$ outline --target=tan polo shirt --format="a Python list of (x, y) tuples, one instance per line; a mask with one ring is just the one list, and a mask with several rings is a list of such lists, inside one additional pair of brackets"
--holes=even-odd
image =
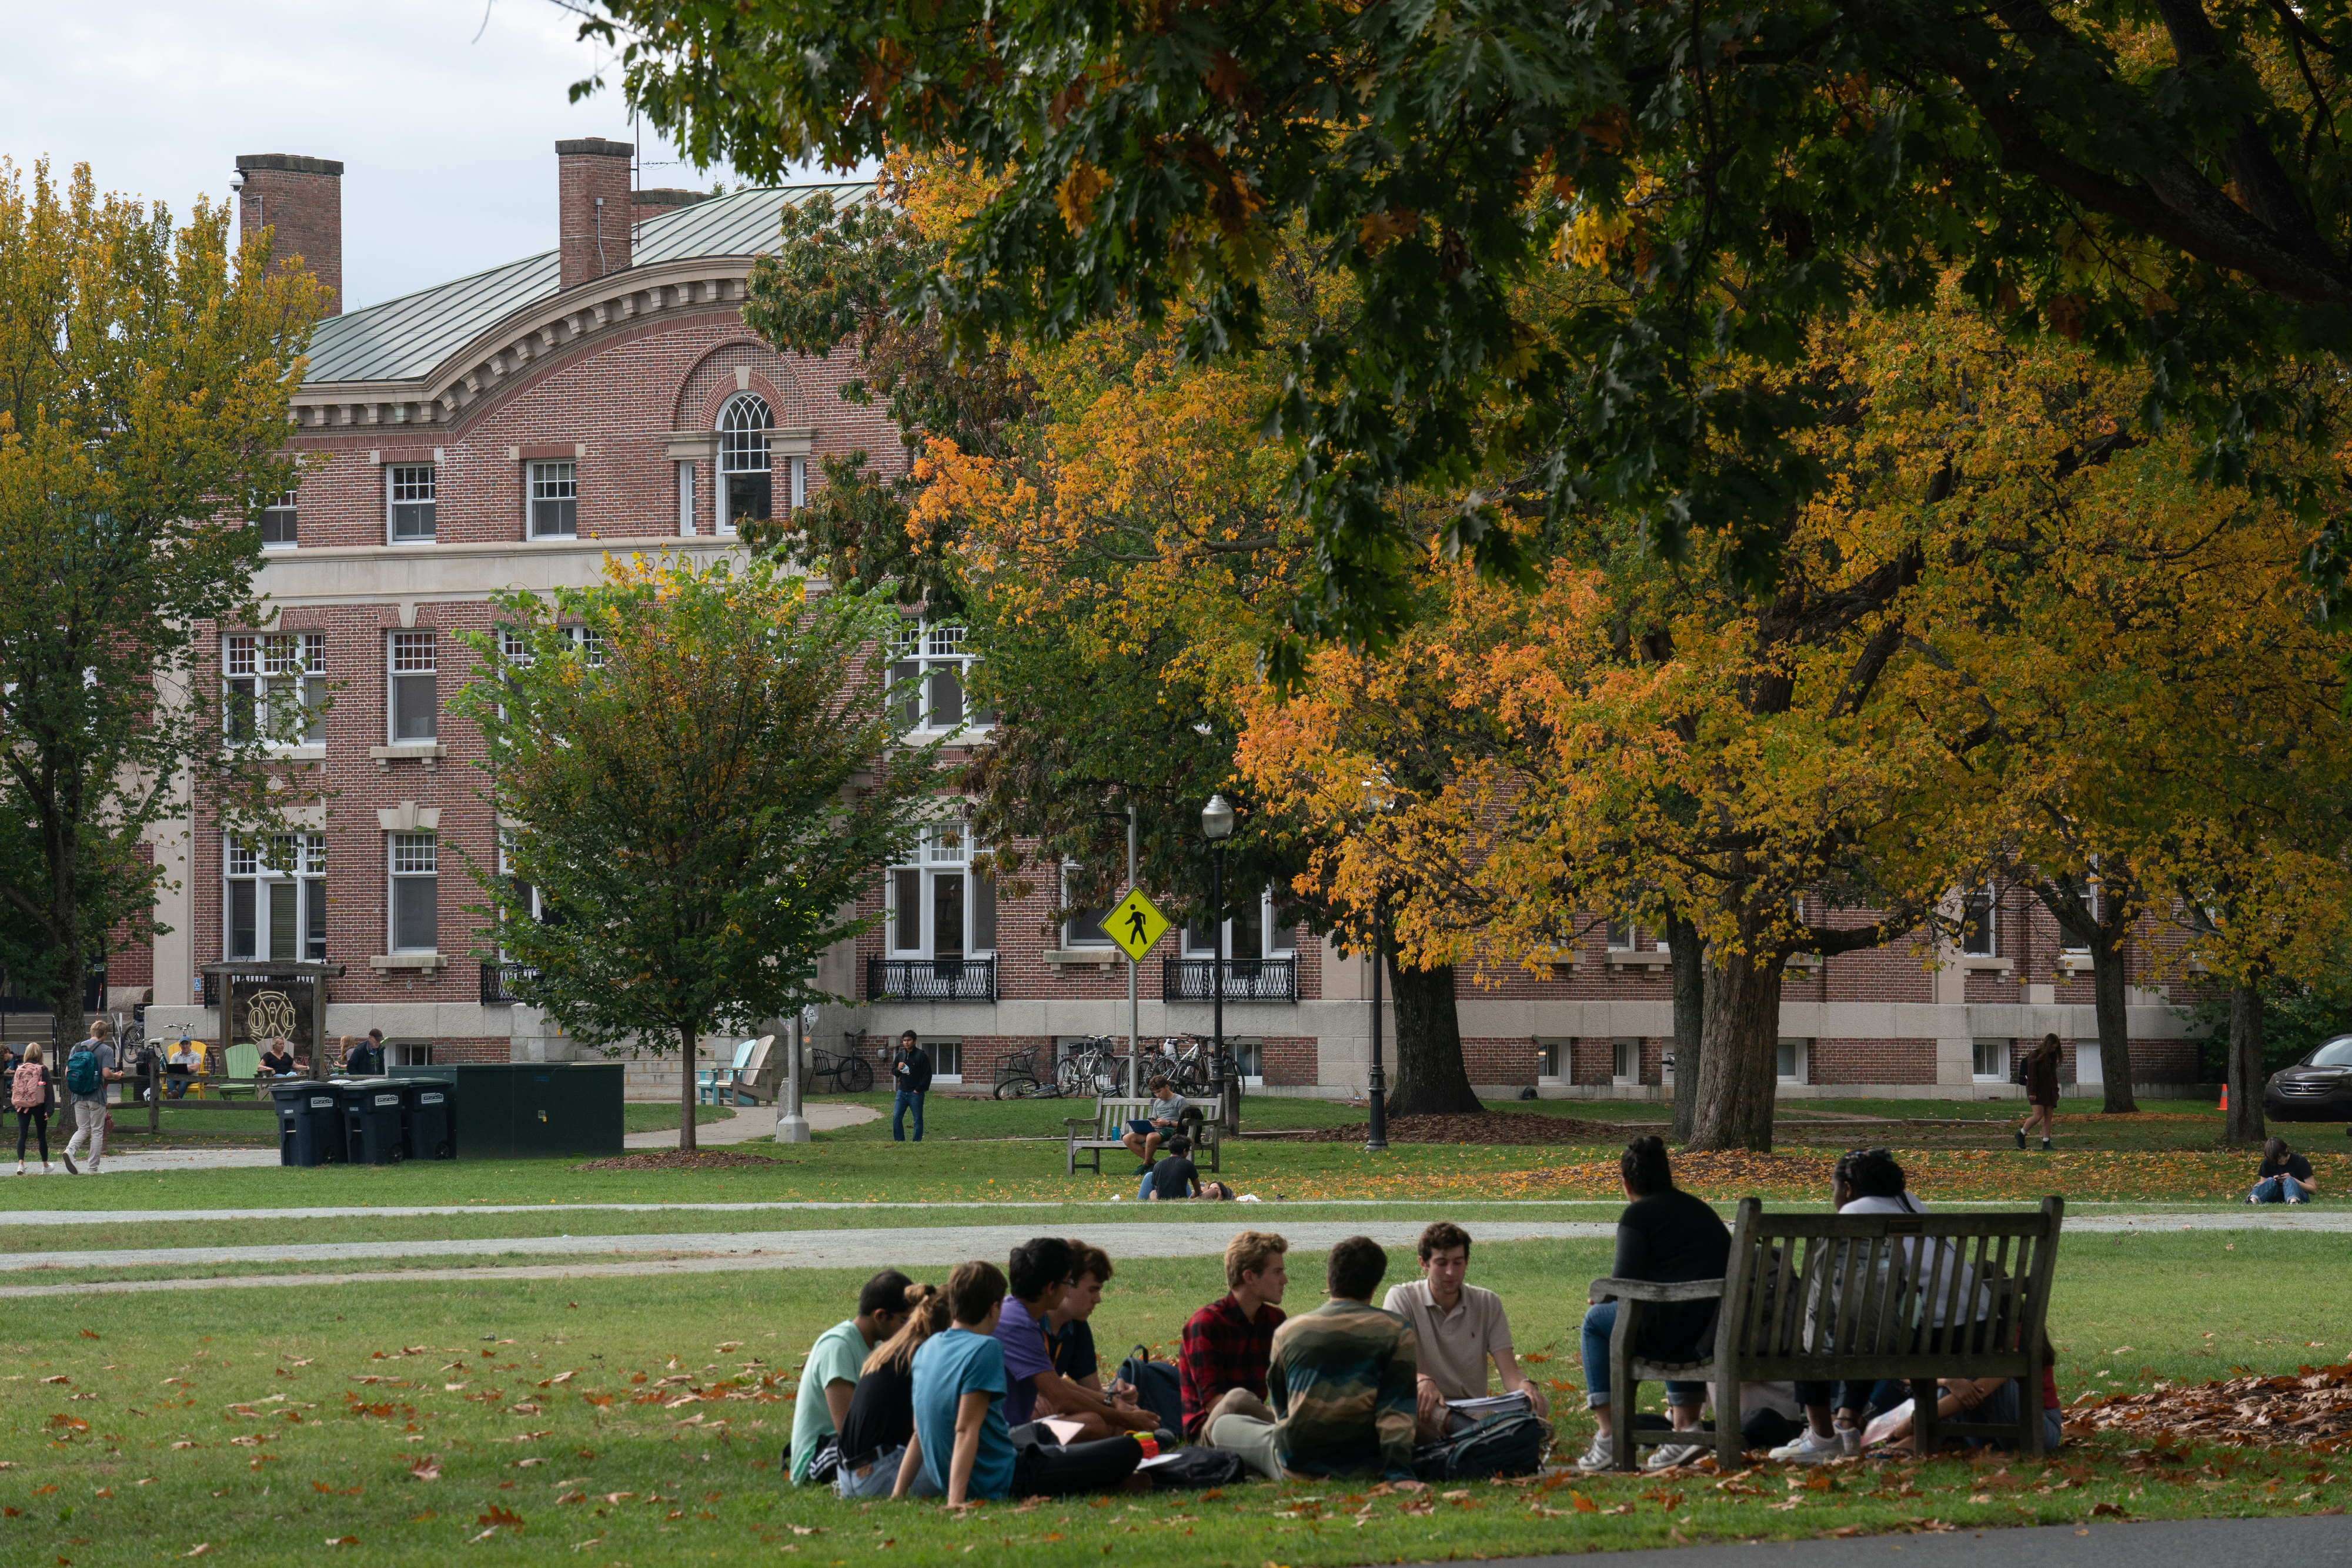
[(1386, 1310), (1404, 1317), (1413, 1327), (1417, 1340), (1420, 1374), (1432, 1379), (1446, 1399), (1482, 1397), (1488, 1393), (1487, 1358), (1499, 1353), (1512, 1352), (1513, 1343), (1504, 1308), (1496, 1292), (1465, 1283), (1459, 1301), (1450, 1312), (1439, 1312), (1426, 1280), (1415, 1280), (1391, 1287), (1382, 1303)]

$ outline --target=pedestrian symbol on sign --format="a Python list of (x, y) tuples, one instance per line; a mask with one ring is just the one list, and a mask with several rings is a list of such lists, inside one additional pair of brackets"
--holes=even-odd
[(1171, 923), (1139, 890), (1130, 891), (1113, 910), (1103, 925), (1107, 935), (1132, 959), (1139, 962), (1168, 930)]

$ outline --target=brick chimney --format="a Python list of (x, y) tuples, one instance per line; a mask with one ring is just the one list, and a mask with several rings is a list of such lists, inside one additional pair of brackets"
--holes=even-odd
[(292, 154), (238, 155), (234, 164), (245, 179), (239, 196), (240, 238), (267, 227), (273, 230), (273, 266), (285, 267), (297, 257), (329, 291), (323, 316), (338, 316), (341, 311), (341, 179), (345, 166), (341, 162)]
[(600, 138), (558, 141), (560, 197), (561, 288), (567, 289), (631, 267), (631, 178), (634, 150), (630, 143)]
[(667, 214), (678, 209), (712, 199), (711, 193), (687, 189), (664, 188), (637, 190), (632, 193), (632, 223), (641, 224)]

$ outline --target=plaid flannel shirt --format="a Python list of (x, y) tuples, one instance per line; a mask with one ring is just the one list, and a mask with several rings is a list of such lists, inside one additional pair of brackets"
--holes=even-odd
[(1189, 1442), (1200, 1441), (1204, 1415), (1226, 1391), (1238, 1386), (1263, 1399), (1267, 1393), (1267, 1368), (1275, 1333), (1286, 1320), (1282, 1310), (1271, 1305), (1262, 1306), (1255, 1322), (1245, 1315), (1231, 1294), (1199, 1310), (1183, 1328), (1178, 1364), (1184, 1438)]

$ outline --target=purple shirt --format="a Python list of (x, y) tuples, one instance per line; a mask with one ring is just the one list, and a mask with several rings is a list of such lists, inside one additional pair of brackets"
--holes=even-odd
[(1006, 1296), (994, 1335), (1002, 1343), (1007, 1388), (1004, 1400), (1004, 1418), (1010, 1427), (1017, 1427), (1034, 1419), (1036, 1393), (1034, 1378), (1037, 1373), (1052, 1371), (1053, 1365), (1042, 1327), (1017, 1298)]

